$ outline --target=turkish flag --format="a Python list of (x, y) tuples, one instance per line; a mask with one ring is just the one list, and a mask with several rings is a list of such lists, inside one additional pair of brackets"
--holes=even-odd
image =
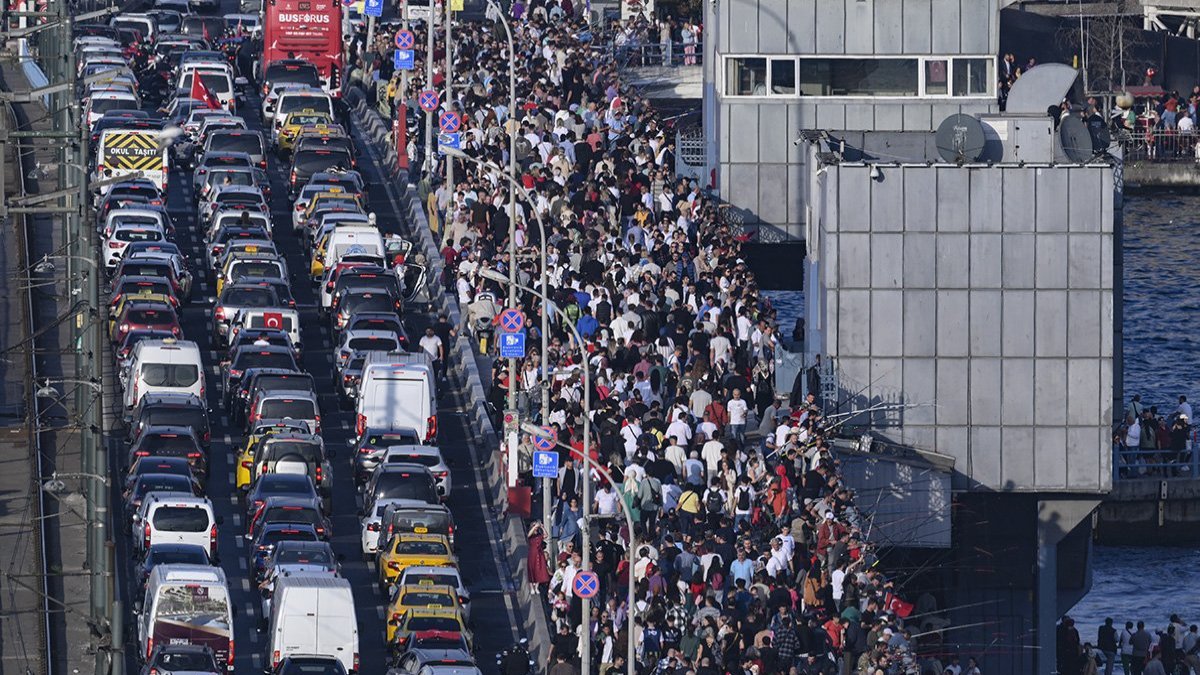
[(222, 107), (220, 102), (216, 95), (204, 85), (200, 72), (196, 71), (193, 75), (193, 80), (190, 92), (190, 97), (203, 102), (209, 109), (218, 109)]
[(888, 593), (885, 598), (885, 609), (893, 613), (902, 618), (906, 618), (913, 612), (914, 605), (901, 599), (893, 593)]
[(267, 312), (263, 314), (264, 322), (264, 327), (270, 329), (283, 329), (283, 317), (282, 313), (276, 312)]

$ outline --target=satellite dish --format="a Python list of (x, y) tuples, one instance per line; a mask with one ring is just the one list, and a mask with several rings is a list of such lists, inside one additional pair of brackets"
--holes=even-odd
[(1075, 162), (1086, 162), (1092, 159), (1094, 155), (1092, 135), (1083, 121), (1076, 116), (1068, 116), (1060, 122), (1059, 130), (1061, 143), (1064, 152), (1069, 159)]
[(940, 156), (945, 161), (955, 163), (978, 161), (983, 155), (986, 142), (986, 137), (982, 123), (973, 116), (962, 114), (955, 114), (945, 119), (939, 126), (936, 132), (935, 141)]

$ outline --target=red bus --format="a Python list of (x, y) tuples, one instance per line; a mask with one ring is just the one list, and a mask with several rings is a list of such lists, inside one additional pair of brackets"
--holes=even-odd
[(265, 75), (267, 67), (274, 61), (290, 58), (304, 59), (314, 64), (320, 73), (323, 89), (335, 97), (340, 97), (340, 79), (345, 57), (342, 42), (342, 0), (268, 0), (264, 7), (263, 48), (259, 73)]

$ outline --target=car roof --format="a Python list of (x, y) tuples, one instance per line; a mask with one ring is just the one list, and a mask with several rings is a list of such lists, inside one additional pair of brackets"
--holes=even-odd
[(195, 432), (190, 426), (176, 425), (149, 425), (141, 432), (140, 437), (145, 437), (154, 434), (170, 434), (195, 438)]
[(260, 400), (264, 400), (273, 398), (294, 399), (303, 399), (317, 401), (317, 394), (309, 390), (287, 389), (271, 389), (264, 392)]

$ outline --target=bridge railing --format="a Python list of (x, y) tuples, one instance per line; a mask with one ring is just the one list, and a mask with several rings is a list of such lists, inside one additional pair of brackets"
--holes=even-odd
[(1200, 163), (1200, 131), (1181, 131), (1173, 129), (1157, 129), (1148, 131), (1142, 130), (1118, 133), (1117, 137), (1123, 148), (1125, 162), (1141, 161), (1160, 162), (1191, 162)]
[(1200, 429), (1193, 427), (1190, 432), (1189, 442), (1185, 450), (1128, 448), (1122, 443), (1114, 443), (1113, 481), (1148, 479), (1160, 480), (1183, 479), (1195, 479), (1200, 477)]

